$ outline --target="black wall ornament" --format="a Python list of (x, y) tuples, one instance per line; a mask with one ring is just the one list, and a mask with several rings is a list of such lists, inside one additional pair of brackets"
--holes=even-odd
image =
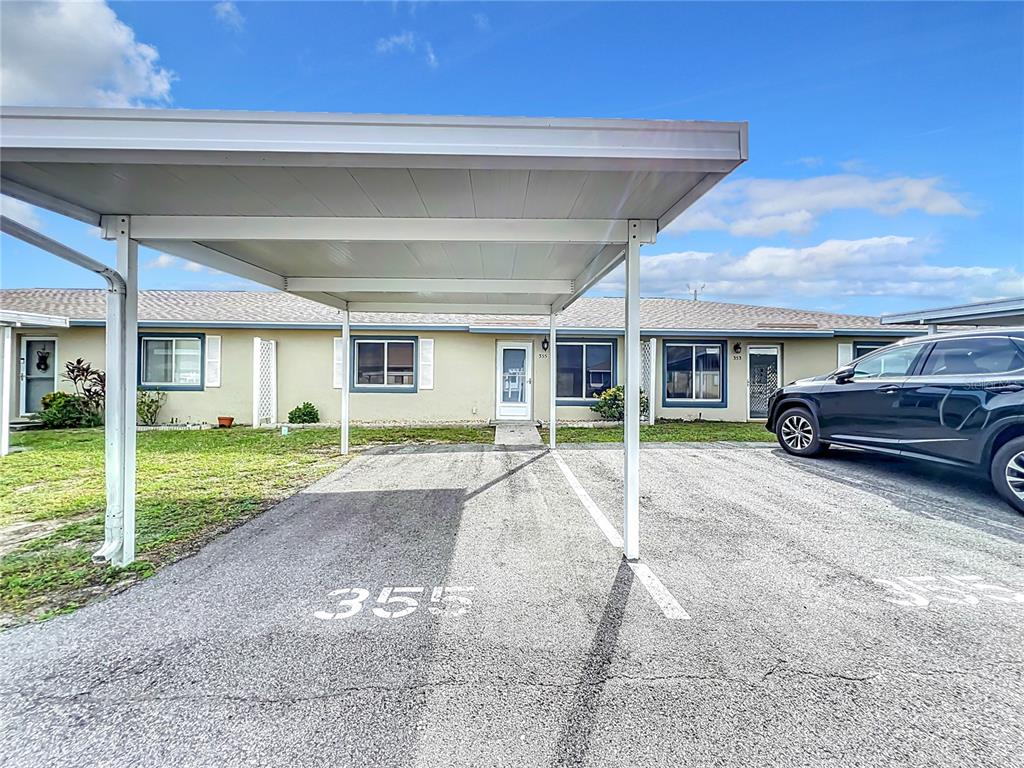
[(37, 358), (36, 363), (36, 370), (42, 372), (48, 371), (50, 366), (49, 361), (50, 351), (46, 350), (37, 350), (36, 354)]

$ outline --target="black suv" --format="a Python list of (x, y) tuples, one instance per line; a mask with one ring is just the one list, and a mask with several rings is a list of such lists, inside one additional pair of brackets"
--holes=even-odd
[(871, 352), (825, 376), (798, 381), (777, 390), (770, 398), (767, 426), (786, 452), (800, 456), (817, 456), (833, 444), (983, 470), (988, 473), (997, 492), (1015, 509), (1024, 513), (1024, 328), (954, 332), (909, 339)]

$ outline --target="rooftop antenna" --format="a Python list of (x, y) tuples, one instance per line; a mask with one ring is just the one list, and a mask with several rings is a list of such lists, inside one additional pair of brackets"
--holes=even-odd
[(687, 283), (687, 292), (692, 293), (694, 302), (699, 301), (699, 294), (703, 292), (706, 286), (706, 283), (702, 283), (699, 287), (694, 287)]

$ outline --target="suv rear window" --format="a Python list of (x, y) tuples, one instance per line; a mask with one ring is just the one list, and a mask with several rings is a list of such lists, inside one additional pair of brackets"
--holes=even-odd
[(1024, 368), (1024, 355), (1013, 341), (1005, 337), (983, 337), (978, 338), (954, 339), (936, 342), (922, 370), (922, 375), (951, 375), (1004, 373)]

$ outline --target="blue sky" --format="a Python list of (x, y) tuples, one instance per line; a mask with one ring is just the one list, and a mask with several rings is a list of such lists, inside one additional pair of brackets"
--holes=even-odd
[[(873, 314), (1024, 293), (1024, 5), (1016, 3), (513, 4), (445, 3), (144, 3), (83, 5), (3, 3), (3, 95), (5, 103), (104, 104), (197, 108), (746, 120), (750, 123), (750, 161), (644, 252), (642, 291), (647, 295), (680, 295), (702, 286), (702, 298)], [(0, 280), (4, 286), (98, 286), (93, 277), (4, 236)], [(245, 287), (233, 276), (187, 269), (180, 261), (144, 252), (143, 288)], [(107, 262), (113, 249), (82, 225), (5, 201), (4, 210)], [(597, 292), (620, 294), (621, 277), (612, 275)]]

